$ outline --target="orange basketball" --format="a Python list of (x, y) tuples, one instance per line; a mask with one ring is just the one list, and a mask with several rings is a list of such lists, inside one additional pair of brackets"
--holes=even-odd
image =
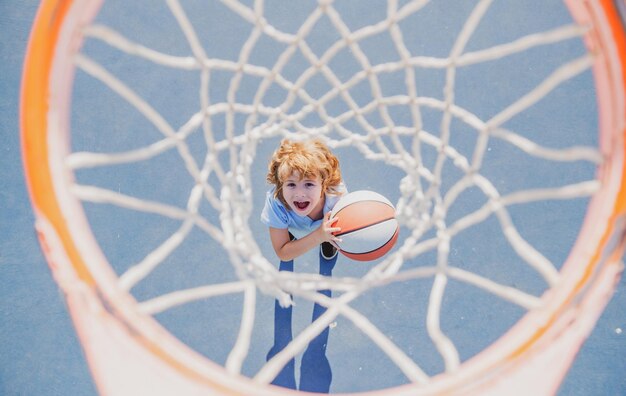
[(352, 259), (360, 261), (369, 261), (377, 259), (386, 254), (396, 243), (399, 232), (399, 228), (395, 213), (395, 208), (387, 198), (375, 192), (363, 190), (349, 193), (342, 197), (333, 208), (331, 217), (338, 217), (338, 221), (333, 224), (342, 230), (334, 234), (343, 240), (337, 244), (341, 253)]

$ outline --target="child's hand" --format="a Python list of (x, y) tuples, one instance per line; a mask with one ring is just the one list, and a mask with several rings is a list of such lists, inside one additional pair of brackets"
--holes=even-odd
[(338, 220), (338, 218), (331, 218), (331, 212), (327, 212), (324, 217), (322, 224), (318, 229), (318, 233), (320, 237), (320, 243), (325, 242), (329, 242), (337, 247), (336, 243), (340, 243), (342, 240), (333, 234), (333, 233), (341, 231), (341, 227), (335, 227), (334, 225)]

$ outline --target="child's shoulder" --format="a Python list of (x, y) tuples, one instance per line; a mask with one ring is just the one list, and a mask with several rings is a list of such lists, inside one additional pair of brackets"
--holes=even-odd
[(325, 211), (333, 210), (332, 209), (339, 200), (340, 200), (343, 195), (347, 194), (348, 190), (343, 182), (333, 188), (332, 192), (329, 192), (326, 194)]
[(280, 200), (277, 198), (275, 192), (276, 192), (276, 188), (277, 187), (273, 186), (271, 188), (267, 190), (266, 195), (266, 203), (276, 203), (281, 204)]
[(276, 187), (272, 187), (266, 192), (265, 207), (270, 208), (275, 211), (287, 212), (287, 209), (283, 203), (280, 199), (276, 197), (275, 190), (276, 192)]
[(338, 184), (338, 185), (333, 187), (331, 191), (327, 194), (333, 196), (340, 197), (348, 193), (348, 189), (343, 181)]
[(285, 228), (289, 222), (289, 214), (281, 201), (274, 196), (275, 188), (271, 188), (267, 193), (265, 203), (261, 215), (261, 220), (268, 225), (275, 228)]

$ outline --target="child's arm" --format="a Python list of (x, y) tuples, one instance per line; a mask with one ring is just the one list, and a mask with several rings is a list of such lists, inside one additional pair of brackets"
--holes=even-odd
[(331, 212), (328, 212), (325, 216), (321, 226), (317, 229), (304, 237), (296, 240), (290, 240), (288, 230), (270, 227), (270, 238), (274, 249), (280, 260), (285, 261), (291, 260), (305, 253), (316, 246), (324, 242), (328, 242), (333, 243), (342, 241), (331, 233), (340, 231), (340, 228), (331, 226), (339, 219), (336, 218), (330, 219)]

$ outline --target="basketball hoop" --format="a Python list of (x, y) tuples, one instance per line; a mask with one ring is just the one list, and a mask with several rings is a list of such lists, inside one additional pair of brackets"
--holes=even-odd
[[(24, 166), (40, 241), (53, 274), (65, 297), (99, 391), (105, 394), (152, 394), (287, 395), (293, 392), (267, 385), (287, 362), (339, 316), (347, 319), (366, 335), (407, 378), (408, 384), (367, 394), (427, 395), (444, 394), (554, 394), (587, 336), (609, 300), (623, 268), (621, 260), (626, 242), (626, 98), (626, 36), (616, 3), (606, 0), (566, 0), (575, 25), (532, 35), (484, 51), (466, 52), (464, 46), (492, 2), (478, 1), (447, 59), (425, 59), (412, 55), (402, 44), (402, 21), (419, 12), (426, 2), (414, 1), (402, 6), (390, 0), (385, 19), (361, 29), (348, 32), (331, 0), (319, 2), (297, 34), (287, 34), (264, 18), (261, 1), (251, 8), (235, 1), (223, 1), (229, 10), (254, 28), (238, 62), (212, 58), (205, 53), (181, 5), (175, 0), (166, 2), (189, 42), (192, 56), (169, 56), (137, 44), (112, 29), (92, 23), (104, 2), (43, 0), (32, 29), (21, 89), (21, 126)], [(361, 279), (329, 279), (306, 277), (281, 278), (271, 262), (264, 257), (249, 228), (251, 186), (249, 170), (259, 139), (294, 135), (301, 137), (321, 135), (335, 148), (354, 147), (367, 159), (384, 163), (406, 172), (396, 206), (400, 224), (410, 230), (409, 237)], [(550, 42), (581, 36), (590, 53), (557, 69), (533, 90), (486, 122), (454, 103), (454, 67), (506, 56)], [(158, 143), (115, 154), (73, 152), (70, 144), (72, 97), (76, 68), (108, 86), (146, 118), (164, 137)], [(501, 127), (506, 121), (536, 103), (560, 83), (592, 67), (600, 117), (598, 148), (547, 149)], [(421, 277), (434, 279), (426, 316), (429, 335), (446, 366), (444, 372), (430, 377), (412, 358), (350, 304), (368, 288)], [(122, 52), (160, 65), (199, 73), (201, 110), (177, 129), (107, 69), (80, 51), (88, 40), (104, 42)], [(456, 347), (439, 326), (442, 298), (449, 278), (471, 285), (525, 308), (527, 313), (491, 346), (463, 362)], [(111, 204), (131, 210), (156, 214), (180, 222), (180, 228), (136, 267), (122, 274), (115, 272), (102, 250), (83, 207), (85, 202)], [(225, 249), (239, 280), (169, 293), (147, 301), (138, 301), (129, 291), (180, 245), (195, 227)], [(470, 227), (494, 217), (513, 250), (548, 283), (548, 289), (537, 297), (448, 264), (450, 241)], [(101, 187), (78, 183), (78, 170), (150, 159), (166, 150), (176, 151), (195, 183), (185, 208), (132, 197)], [(223, 368), (176, 338), (153, 317), (155, 313), (186, 302), (230, 294), (242, 295), (244, 302), (236, 341)], [(497, 139), (547, 161), (586, 161), (598, 166), (596, 180), (502, 195), (480, 171), (489, 139)], [(324, 305), (328, 311), (249, 379), (240, 373), (250, 342), (257, 291), (282, 300), (290, 294)], [(582, 227), (565, 263), (558, 270), (517, 233), (506, 208), (515, 204), (591, 196)], [(377, 76), (399, 69), (407, 81), (415, 81), (415, 69), (441, 68), (447, 72), (447, 96), (440, 100), (419, 96), (410, 83), (405, 95), (385, 96)], [(419, 106), (442, 112), (441, 136), (393, 123), (391, 105), (410, 106), (415, 125), (420, 124)], [(398, 47), (399, 59), (372, 65), (359, 46), (360, 40), (387, 31)], [(343, 37), (318, 58), (304, 39), (320, 15), (326, 15)], [(446, 212), (469, 187), (479, 189), (487, 198), (484, 206), (453, 223), (445, 223)], [(272, 38), (286, 48), (273, 68), (247, 63), (260, 36)], [(459, 120), (477, 130), (476, 149), (470, 157), (453, 148), (449, 131), (452, 120)], [(363, 70), (341, 81), (332, 69), (334, 57), (345, 47), (351, 50)], [(215, 104), (209, 98), (211, 73), (233, 73), (227, 101)], [(198, 165), (184, 140), (196, 129), (203, 129), (209, 155)], [(262, 81), (253, 103), (237, 103), (236, 92), (245, 76), (255, 76)], [(297, 48), (311, 65), (297, 78), (289, 80), (283, 68)], [(334, 84), (326, 94), (314, 100), (305, 85), (317, 74)], [(348, 91), (362, 82), (368, 82), (375, 100), (362, 106), (354, 102)], [(404, 271), (402, 265), (427, 251), (437, 254), (437, 265)], [(443, 194), (445, 166), (451, 163), (463, 177)], [(272, 83), (287, 92), (279, 106), (262, 102)], [(224, 115), (226, 126), (224, 136), (212, 136), (210, 122), (216, 115)], [(438, 153), (432, 167), (424, 167), (417, 154), (425, 146)], [(245, 133), (237, 134), (229, 126), (236, 114), (246, 115)], [(202, 201), (220, 214), (216, 224), (201, 215)], [(348, 109), (340, 114), (329, 114), (325, 107), (340, 98)], [(326, 287), (343, 292), (331, 300), (315, 292)], [(363, 128), (363, 134), (352, 132), (345, 126), (349, 121)], [(314, 128), (305, 122), (312, 114), (323, 122)], [(366, 117), (375, 112), (382, 126), (376, 127)], [(223, 166), (218, 157), (228, 152), (231, 162)], [(406, 139), (412, 139), (413, 147), (406, 148)]]

